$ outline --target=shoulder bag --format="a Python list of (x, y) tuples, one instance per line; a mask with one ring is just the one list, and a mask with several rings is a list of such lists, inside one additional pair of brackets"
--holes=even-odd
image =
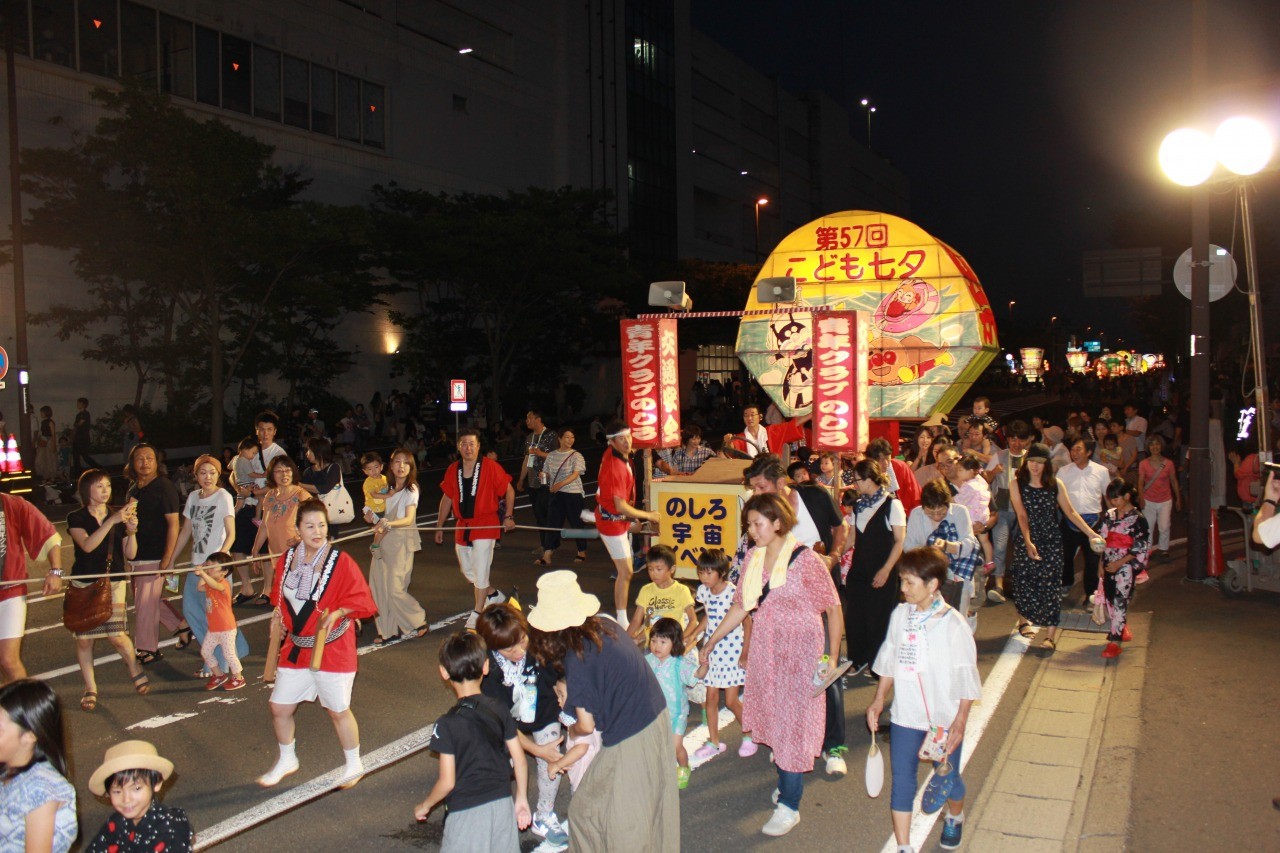
[(326, 508), (330, 524), (344, 524), (351, 523), (355, 518), (354, 504), (350, 494), (347, 490), (340, 475), (337, 486), (329, 491), (319, 496)]
[[(64, 626), (73, 633), (85, 633), (106, 623), (112, 615), (113, 603), (110, 577), (104, 577), (83, 583), (70, 580), (64, 595), (63, 618)], [(105, 574), (110, 575), (114, 562), (115, 531), (113, 528), (108, 544), (108, 554)]]

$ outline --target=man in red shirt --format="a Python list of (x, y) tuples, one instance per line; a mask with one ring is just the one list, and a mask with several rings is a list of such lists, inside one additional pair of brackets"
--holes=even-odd
[[(442, 497), (439, 505), (435, 541), (438, 546), (443, 544), (443, 529), (452, 508), (456, 517), (455, 550), (462, 574), (474, 586), (474, 608), (467, 621), (467, 628), (474, 628), (480, 612), (488, 604), (501, 602), (506, 598), (489, 583), (495, 541), (500, 537), (500, 530), (513, 530), (515, 495), (510, 476), (495, 460), (481, 460), (479, 435), (474, 429), (462, 429), (459, 434), (457, 445), (461, 459), (448, 467), (441, 482)], [(499, 520), (499, 501), (505, 500), (505, 516)]]
[(630, 537), (631, 520), (658, 521), (658, 514), (637, 508), (635, 482), (630, 460), (632, 437), (630, 429), (623, 423), (615, 421), (606, 430), (607, 448), (602, 458), (598, 479), (597, 504), (595, 515), (597, 529), (616, 570), (614, 600), (618, 623), (628, 625), (626, 613), (632, 569), (632, 551)]
[(805, 432), (803, 426), (812, 419), (812, 413), (793, 420), (770, 425), (762, 425), (760, 409), (756, 404), (747, 404), (743, 410), (744, 429), (741, 433), (725, 436), (725, 443), (729, 444), (749, 458), (753, 458), (760, 454), (771, 453), (781, 455), (783, 447), (787, 444), (805, 440)]
[(2, 564), (0, 594), (0, 685), (25, 678), (26, 670), (21, 660), (20, 649), (26, 622), (27, 560), (49, 560), (50, 566), (43, 588), (43, 595), (53, 595), (61, 589), (61, 538), (52, 525), (35, 507), (21, 498), (0, 493), (0, 557)]

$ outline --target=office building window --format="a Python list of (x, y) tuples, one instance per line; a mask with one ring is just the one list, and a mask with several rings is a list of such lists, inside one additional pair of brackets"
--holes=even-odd
[(306, 61), (286, 55), (283, 59), (283, 96), (284, 100), (283, 119), (285, 124), (304, 129), (309, 128), (308, 113), (308, 65)]
[(11, 8), (16, 12), (14, 16), (14, 39), (15, 53), (19, 55), (30, 55), (29, 46), (29, 18), (26, 1), (13, 4), (0, 2), (0, 35), (4, 32), (3, 28), (8, 26), (8, 13)]
[(197, 26), (195, 32), (196, 101), (217, 106), (220, 102), (219, 33), (214, 30)]
[(311, 66), (311, 130), (330, 136), (336, 135), (335, 87), (335, 71), (315, 65)]
[(223, 34), (221, 42), (222, 98), (222, 108), (248, 114), (251, 110), (252, 75), (251, 46), (248, 41)]
[(177, 97), (191, 99), (195, 97), (195, 86), (193, 36), (193, 25), (189, 22), (164, 14), (159, 14), (159, 27), (160, 56), (162, 67), (161, 90)]
[(75, 60), (74, 46), (75, 40), (73, 0), (32, 0), (31, 7), (32, 31), (34, 46), (33, 58), (74, 68)]
[(360, 81), (356, 78), (343, 74), (338, 74), (336, 91), (337, 101), (337, 134), (339, 138), (356, 142), (360, 142), (362, 129)]
[(79, 0), (79, 66), (81, 71), (113, 79), (119, 77), (118, 52), (117, 5), (115, 0)]
[(281, 73), (279, 52), (256, 45), (253, 45), (253, 65), (254, 115), (260, 118), (276, 121), (281, 121)]
[(363, 140), (364, 144), (379, 148), (385, 147), (385, 128), (384, 124), (385, 92), (383, 87), (363, 81), (362, 86), (363, 99)]
[(121, 58), (121, 76), (127, 79), (135, 79), (154, 83), (157, 76), (157, 15), (155, 10), (129, 2), (122, 2), (120, 24)]

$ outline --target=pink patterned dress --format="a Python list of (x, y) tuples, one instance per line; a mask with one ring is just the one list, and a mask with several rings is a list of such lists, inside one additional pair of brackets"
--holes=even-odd
[[(767, 593), (754, 611), (743, 698), (743, 728), (751, 732), (753, 739), (771, 747), (777, 767), (787, 772), (809, 772), (821, 750), (824, 733), (826, 708), (824, 695), (813, 696), (813, 676), (826, 644), (822, 613), (840, 601), (827, 568), (813, 551), (805, 547), (788, 566), (786, 583), (778, 589), (768, 589), (769, 574), (765, 575)], [(734, 595), (734, 604), (742, 605), (741, 586)]]

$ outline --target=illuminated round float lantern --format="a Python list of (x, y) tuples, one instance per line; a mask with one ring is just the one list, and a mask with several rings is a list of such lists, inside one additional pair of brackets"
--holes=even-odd
[(1038, 380), (1042, 370), (1044, 352), (1043, 348), (1035, 347), (1025, 347), (1020, 350), (1023, 368), (1023, 374), (1030, 383)]
[(1073, 372), (1080, 373), (1085, 373), (1088, 360), (1088, 353), (1083, 350), (1071, 350), (1069, 349), (1066, 354), (1066, 358), (1069, 366)]

